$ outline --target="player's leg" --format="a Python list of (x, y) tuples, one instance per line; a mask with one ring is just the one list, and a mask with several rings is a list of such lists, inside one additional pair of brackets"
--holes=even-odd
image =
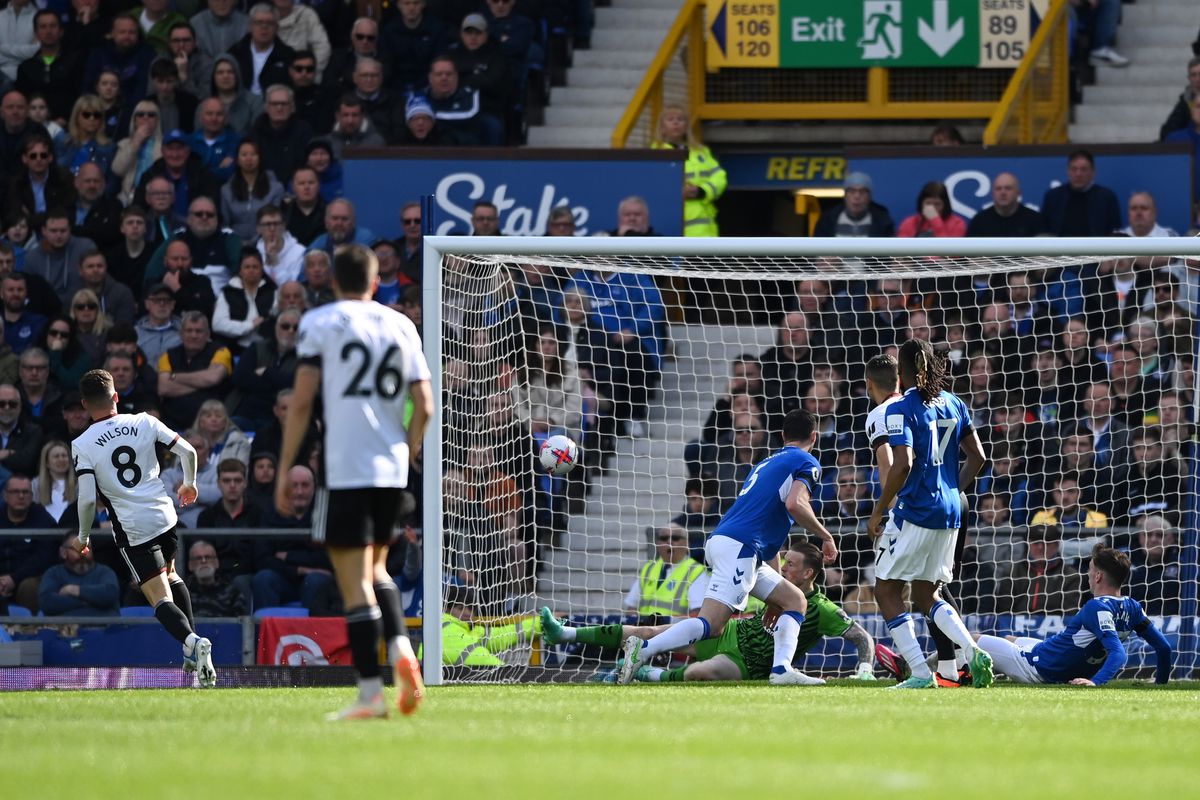
[(387, 556), (399, 509), (401, 493), (399, 489), (379, 488), (369, 490), (371, 521), (374, 543), (371, 548), (372, 590), (381, 615), (381, 628), (388, 660), (392, 666), (394, 682), (397, 690), (397, 705), (402, 714), (411, 714), (416, 710), (425, 695), (419, 664), (409, 638), (399, 590), (386, 568)]
[(824, 679), (811, 677), (795, 669), (792, 665), (800, 632), (807, 610), (807, 600), (801, 591), (772, 569), (762, 566), (759, 570), (752, 595), (781, 610), (775, 625), (773, 657), (769, 680), (772, 685), (823, 685)]
[[(953, 641), (936, 625), (931, 624), (928, 629), (935, 646), (937, 657), (936, 677), (942, 681), (939, 685), (946, 686), (951, 682), (957, 684), (958, 666), (956, 655), (957, 649)], [(957, 611), (957, 606), (952, 603), (947, 591), (943, 586), (938, 595), (953, 608)]]
[(638, 671), (638, 680), (652, 682), (672, 682), (735, 681), (742, 680), (744, 676), (741, 667), (725, 654), (718, 654), (709, 659), (695, 662), (686, 666), (668, 669), (653, 667), (645, 667)]
[(978, 646), (989, 655), (994, 665), (995, 670), (1006, 675), (1015, 682), (1030, 684), (1043, 683), (1041, 676), (1024, 655), (1039, 640), (1031, 639), (1020, 639), (1012, 641), (1006, 638), (983, 635), (978, 638)]
[(382, 617), (374, 596), (373, 585), (372, 553), (369, 547), (329, 546), (327, 550), (344, 603), (352, 661), (357, 674), (358, 696), (356, 703), (342, 711), (330, 716), (330, 719), (362, 719), (387, 716), (382, 690), (383, 686), (377, 648), (382, 635)]
[(652, 657), (660, 653), (675, 651), (701, 640), (719, 636), (734, 613), (745, 608), (756, 577), (757, 566), (755, 557), (743, 555), (744, 544), (724, 536), (711, 536), (706, 543), (706, 561), (713, 568), (698, 617), (678, 621), (667, 630), (647, 641), (631, 635), (624, 644), (624, 658), (618, 678), (619, 683), (630, 683), (638, 667), (648, 663)]
[(924, 653), (917, 638), (915, 625), (905, 603), (904, 589), (914, 573), (912, 551), (914, 540), (912, 530), (901, 529), (889, 515), (883, 532), (876, 540), (876, 575), (875, 596), (878, 607), (891, 636), (896, 651), (908, 666), (912, 676), (897, 685), (909, 688), (926, 688), (936, 685), (931, 671), (925, 662)]
[(168, 565), (164, 555), (164, 546), (173, 560), (177, 541), (173, 530), (149, 542), (130, 547), (121, 547), (120, 552), (131, 574), (138, 583), (143, 595), (154, 610), (154, 614), (166, 631), (183, 646), (183, 667), (186, 672), (197, 672), (202, 686), (210, 687), (216, 684), (216, 674), (211, 662), (211, 641), (197, 634), (184, 611), (174, 601), (168, 579)]
[(958, 647), (969, 654), (973, 685), (977, 688), (985, 688), (992, 684), (991, 657), (978, 647), (956, 610), (937, 596), (937, 585), (949, 581), (953, 578), (953, 555), (958, 530), (933, 530), (917, 528), (918, 537), (922, 542), (921, 551), (924, 555), (924, 562), (914, 575), (913, 588), (914, 605), (928, 616), (932, 626), (937, 626)]
[(622, 625), (618, 623), (594, 626), (570, 626), (555, 617), (552, 611), (547, 607), (543, 607), (539, 613), (545, 644), (552, 645), (576, 642), (613, 649), (619, 648), (624, 640), (631, 636), (636, 636), (643, 639), (649, 639), (667, 630), (671, 626), (667, 624), (654, 626)]

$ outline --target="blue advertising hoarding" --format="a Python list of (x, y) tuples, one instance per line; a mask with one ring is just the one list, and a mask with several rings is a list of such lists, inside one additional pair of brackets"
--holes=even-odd
[[(916, 196), (925, 182), (939, 180), (946, 184), (954, 211), (968, 219), (991, 203), (992, 180), (999, 172), (1011, 172), (1020, 180), (1023, 203), (1039, 210), (1046, 190), (1066, 182), (1066, 155), (1075, 148), (1068, 146), (1015, 148), (969, 148), (851, 149), (846, 153), (850, 171), (865, 171), (873, 181), (873, 199), (888, 207), (896, 223), (916, 212)], [(1157, 202), (1159, 223), (1184, 234), (1191, 226), (1192, 158), (1189, 145), (1144, 145), (1098, 146), (1089, 148), (1096, 160), (1096, 182), (1115, 191), (1125, 223), (1128, 197), (1135, 191), (1149, 191)]]
[(628, 150), (423, 150), (399, 149), (348, 152), (345, 162), (346, 196), (356, 204), (358, 224), (385, 238), (399, 236), (399, 210), (404, 203), (432, 194), (435, 208), (434, 233), (441, 235), (469, 234), (472, 206), (479, 200), (489, 201), (498, 206), (501, 232), (506, 235), (543, 235), (551, 209), (564, 204), (572, 209), (578, 235), (590, 235), (616, 227), (618, 202), (631, 194), (643, 197), (649, 206), (651, 226), (662, 235), (682, 235), (683, 161), (672, 151)]

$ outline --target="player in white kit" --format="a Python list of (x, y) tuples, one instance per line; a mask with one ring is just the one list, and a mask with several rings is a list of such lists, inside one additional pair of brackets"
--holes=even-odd
[[(275, 501), (281, 512), (290, 508), (288, 475), (310, 422), (317, 393), (323, 401), (323, 485), (313, 513), (313, 537), (327, 547), (345, 607), (352, 657), (358, 676), (358, 699), (329, 720), (367, 719), (387, 716), (377, 649), (382, 635), (398, 689), (397, 708), (406, 715), (416, 710), (424, 690), (417, 661), (408, 638), (398, 588), (386, 570), (387, 551), (395, 530), (402, 489), (407, 485), (410, 461), (417, 462), (432, 405), (429, 370), (415, 325), (405, 316), (371, 299), (378, 282), (378, 261), (371, 249), (351, 244), (335, 251), (333, 283), (337, 301), (307, 312), (301, 319), (296, 351), (300, 359), (282, 441)], [(406, 400), (411, 400), (411, 418), (404, 424)]]
[(195, 633), (189, 590), (175, 571), (174, 560), (178, 548), (176, 511), (159, 476), (156, 443), (165, 445), (180, 458), (184, 478), (177, 494), (182, 507), (196, 501), (197, 453), (188, 442), (149, 414), (117, 414), (117, 396), (111, 375), (102, 369), (85, 373), (79, 385), (83, 405), (91, 416), (92, 424), (72, 442), (73, 461), (78, 481), (79, 532), (76, 547), (81, 552), (88, 546), (98, 495), (105, 499), (119, 553), (164, 628), (183, 645), (184, 671), (197, 673), (201, 686), (214, 687), (217, 678), (211, 659), (211, 642)]

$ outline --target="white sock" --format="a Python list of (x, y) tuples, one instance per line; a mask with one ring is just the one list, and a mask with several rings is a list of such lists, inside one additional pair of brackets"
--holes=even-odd
[(394, 664), (403, 659), (416, 658), (411, 645), (411, 642), (407, 636), (400, 635), (394, 637), (387, 642), (387, 655), (389, 663)]
[(959, 616), (949, 604), (939, 600), (932, 608), (929, 615), (931, 621), (939, 627), (946, 636), (952, 640), (957, 647), (968, 653), (973, 653), (977, 648), (977, 644), (966, 628)]
[(641, 651), (640, 660), (644, 662), (656, 655), (685, 647), (707, 637), (709, 630), (709, 624), (702, 618), (696, 617), (682, 620), (672, 625), (666, 630), (646, 642)]
[(561, 629), (561, 642), (574, 642), (576, 639), (576, 628), (564, 625)]
[(932, 677), (932, 673), (925, 659), (921, 648), (916, 636), (915, 628), (911, 615), (904, 612), (886, 623), (897, 650), (906, 660), (913, 677), (928, 678)]
[(369, 703), (382, 693), (383, 686), (382, 677), (378, 676), (371, 678), (358, 678), (359, 702), (364, 703)]
[(965, 651), (961, 649), (956, 649), (955, 653), (956, 655), (956, 666), (960, 669), (967, 666), (969, 663), (969, 659)]
[(194, 633), (190, 633), (184, 643), (185, 652), (189, 654), (193, 653), (196, 645), (201, 637)]
[(644, 676), (644, 680), (651, 682), (659, 682), (662, 680), (662, 676), (666, 674), (667, 670), (656, 667), (647, 667)]
[(800, 629), (805, 616), (799, 612), (789, 611), (780, 615), (776, 624), (774, 635), (773, 671), (781, 668), (785, 670), (790, 668), (796, 650)]
[(956, 660), (939, 660), (937, 663), (937, 673), (944, 678), (948, 680), (957, 680), (958, 675), (957, 664)]

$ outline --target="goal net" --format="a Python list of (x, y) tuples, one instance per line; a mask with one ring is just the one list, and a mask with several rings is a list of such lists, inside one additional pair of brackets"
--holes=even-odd
[[(1200, 314), (1200, 261), (1198, 240), (890, 240), (478, 239), (430, 237), (426, 250), (425, 338), (443, 408), (425, 456), (423, 521), (426, 673), (431, 681), (602, 680), (619, 653), (593, 643), (547, 644), (540, 635), (539, 607), (574, 626), (659, 623), (699, 607), (703, 586), (703, 542), (756, 463), (780, 444), (781, 419), (793, 408), (807, 408), (821, 417), (815, 454), (824, 468), (814, 510), (836, 536), (841, 556), (820, 577), (820, 589), (880, 641), (890, 642), (873, 600), (874, 548), (864, 528), (880, 486), (864, 425), (871, 403), (864, 378), (865, 361), (912, 338), (929, 339), (947, 360), (955, 392), (967, 402), (991, 461), (969, 496), (971, 511), (958, 578), (951, 588), (973, 632), (1043, 637), (1058, 632), (1086, 599), (1089, 552), (1099, 542), (1127, 551), (1133, 566), (1128, 587), (1176, 648), (1178, 668), (1189, 673), (1196, 657), (1197, 536), (1194, 509), (1197, 319)], [(846, 676), (857, 653), (844, 638), (826, 638), (796, 663), (814, 674)], [(541, 441), (560, 432), (580, 445), (580, 462), (566, 478), (542, 474), (536, 457)], [(1126, 676), (1153, 665), (1153, 653), (1135, 639)]]

